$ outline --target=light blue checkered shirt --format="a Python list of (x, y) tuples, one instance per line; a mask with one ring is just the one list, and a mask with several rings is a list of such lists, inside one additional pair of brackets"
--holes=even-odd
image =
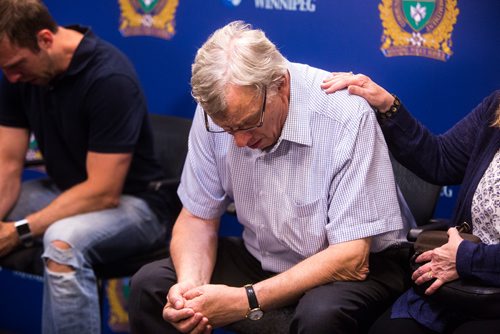
[[(189, 139), (189, 149), (178, 193), (185, 208), (198, 217), (212, 219), (221, 216), (230, 202), (234, 200), (239, 222), (244, 225), (243, 239), (248, 250), (262, 263), (263, 269), (275, 272), (285, 271), (302, 260), (334, 244), (372, 236), (372, 252), (378, 252), (404, 239), (411, 219), (402, 218), (398, 196), (387, 148), (373, 112), (365, 100), (342, 91), (327, 96), (319, 87), (328, 73), (302, 64), (287, 63), (291, 79), (291, 92), (288, 116), (277, 144), (269, 152), (247, 148), (237, 148), (230, 133), (214, 134), (206, 132), (202, 107), (197, 107)], [(405, 216), (410, 217), (406, 204), (400, 204)]]

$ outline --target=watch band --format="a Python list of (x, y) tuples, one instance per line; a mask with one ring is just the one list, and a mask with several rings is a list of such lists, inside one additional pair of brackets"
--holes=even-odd
[(28, 247), (32, 247), (34, 242), (33, 237), (27, 219), (21, 219), (23, 220), (16, 221), (14, 224), (20, 240), (23, 246)]
[(246, 315), (246, 318), (251, 320), (254, 321), (260, 320), (263, 316), (264, 313), (261, 309), (259, 304), (254, 290), (252, 284), (248, 284), (244, 286), (244, 287), (246, 291), (249, 304), (249, 308)]
[(246, 291), (249, 304), (249, 308), (252, 310), (253, 309), (260, 308), (255, 292), (253, 288), (252, 284), (248, 284), (243, 287), (247, 290)]

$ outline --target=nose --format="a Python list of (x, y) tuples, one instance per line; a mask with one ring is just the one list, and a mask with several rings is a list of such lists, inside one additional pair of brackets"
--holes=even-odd
[(248, 143), (252, 136), (251, 133), (244, 131), (239, 131), (232, 134), (234, 138), (235, 142), (238, 147), (243, 147), (247, 146)]

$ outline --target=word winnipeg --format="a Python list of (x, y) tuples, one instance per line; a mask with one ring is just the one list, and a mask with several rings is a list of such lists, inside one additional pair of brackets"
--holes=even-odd
[(284, 10), (295, 11), (312, 12), (316, 12), (316, 7), (315, 0), (255, 0), (255, 7), (258, 8), (274, 10)]

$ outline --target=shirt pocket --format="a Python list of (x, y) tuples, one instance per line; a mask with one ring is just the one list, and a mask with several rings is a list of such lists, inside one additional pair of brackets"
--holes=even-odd
[(320, 198), (311, 202), (298, 204), (290, 201), (282, 213), (282, 217), (278, 227), (280, 241), (288, 248), (299, 255), (303, 258), (308, 257), (327, 247), (326, 224), (328, 223), (327, 206), (327, 202), (326, 198)]

